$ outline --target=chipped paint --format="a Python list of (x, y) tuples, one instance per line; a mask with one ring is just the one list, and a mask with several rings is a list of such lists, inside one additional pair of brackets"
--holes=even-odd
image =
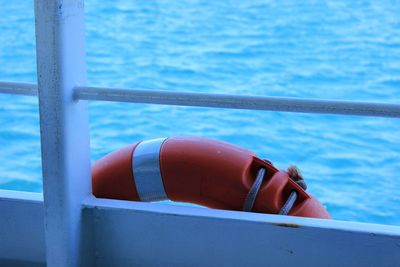
[(273, 225), (281, 227), (297, 228), (300, 228), (300, 225), (299, 224), (287, 223), (273, 223)]

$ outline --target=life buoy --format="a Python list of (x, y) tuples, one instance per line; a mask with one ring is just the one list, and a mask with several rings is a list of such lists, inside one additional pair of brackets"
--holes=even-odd
[(139, 142), (113, 152), (98, 160), (92, 167), (92, 177), (93, 193), (96, 197), (138, 201), (157, 201), (169, 199), (173, 201), (194, 203), (212, 208), (234, 210), (244, 210), (262, 213), (285, 214), (296, 216), (322, 218), (330, 218), (329, 214), (318, 200), (309, 194), (284, 171), (280, 171), (269, 162), (256, 157), (251, 151), (223, 142), (203, 138), (191, 137), (170, 137)]

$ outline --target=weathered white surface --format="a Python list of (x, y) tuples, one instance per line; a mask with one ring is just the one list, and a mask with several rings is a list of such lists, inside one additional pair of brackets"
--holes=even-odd
[[(120, 89), (89, 87), (77, 87), (75, 93), (75, 98), (83, 100), (117, 101), (121, 102), (142, 103), (172, 105), (209, 107), (239, 109), (262, 110), (271, 111), (313, 113), (351, 115), (365, 116), (388, 117), (400, 118), (400, 105), (383, 103), (345, 101), (296, 98), (271, 97), (265, 96), (233, 95), (212, 94), (202, 93), (178, 92), (147, 90), (131, 89)], [(7, 82), (0, 82), (0, 93), (28, 95), (37, 95), (36, 86), (32, 84), (28, 84)]]
[(43, 201), (42, 194), (14, 191), (0, 190), (0, 266), (22, 266), (26, 263), (26, 266), (38, 266), (45, 263), (45, 245)]
[(93, 240), (92, 249), (96, 256), (96, 266), (295, 266), (399, 266), (400, 258), (400, 227), (323, 220), (272, 215), (171, 206), (160, 204), (143, 203), (90, 198), (86, 201), (85, 224), (92, 232)]
[(276, 111), (287, 112), (315, 113), (320, 114), (332, 114), (385, 117), (400, 117), (400, 105), (395, 104), (348, 101), (329, 100), (294, 98), (280, 97), (233, 95), (184, 92), (160, 91), (152, 90), (130, 89), (120, 89), (87, 87), (78, 87), (75, 92), (75, 99), (113, 101), (137, 103), (162, 104), (167, 105), (192, 106), (221, 108)]
[(0, 93), (9, 94), (25, 95), (30, 96), (36, 96), (38, 95), (37, 86), (33, 84), (25, 83), (8, 82), (0, 81)]
[[(88, 258), (84, 266), (245, 266), (399, 266), (400, 258), (400, 227), (313, 219), (251, 213), (215, 210), (150, 203), (144, 203), (90, 198), (85, 199), (82, 229), (83, 242), (82, 251)], [(0, 220), (0, 266), (43, 266), (45, 258), (43, 215), (43, 206), (40, 194), (0, 190), (0, 209), (2, 216)]]
[(48, 267), (73, 267), (78, 265), (81, 259), (80, 249), (81, 241), (81, 207), (82, 199), (88, 196), (91, 191), (90, 174), (89, 139), (87, 105), (86, 101), (73, 101), (73, 88), (78, 85), (84, 85), (86, 80), (85, 54), (84, 9), (84, 4), (82, 0), (35, 0), (37, 64), (42, 157), (46, 240), (47, 262)]

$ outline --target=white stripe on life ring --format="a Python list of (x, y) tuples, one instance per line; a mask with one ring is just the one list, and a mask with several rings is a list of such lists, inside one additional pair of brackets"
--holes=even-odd
[(160, 152), (163, 142), (168, 138), (160, 138), (140, 142), (136, 147), (133, 153), (132, 162), (132, 169), (137, 191), (141, 201), (159, 201), (168, 199), (167, 195), (165, 191), (160, 169)]

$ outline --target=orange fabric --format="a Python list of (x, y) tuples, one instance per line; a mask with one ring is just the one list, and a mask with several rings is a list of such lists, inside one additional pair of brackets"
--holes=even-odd
[(134, 183), (131, 164), (132, 160), (132, 153), (137, 144), (134, 144), (115, 151), (109, 154), (97, 161), (95, 163), (92, 167), (92, 189), (93, 193), (96, 197), (126, 200), (133, 200), (138, 201), (139, 199), (135, 184)]

